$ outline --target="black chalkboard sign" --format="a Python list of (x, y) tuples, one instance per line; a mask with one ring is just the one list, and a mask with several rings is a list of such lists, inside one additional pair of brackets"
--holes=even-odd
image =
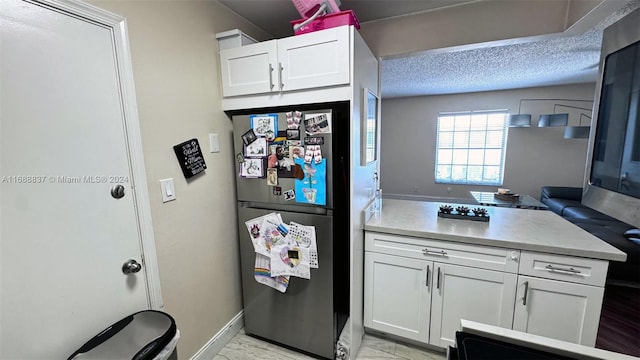
[(188, 179), (202, 172), (207, 168), (197, 139), (195, 138), (176, 145), (173, 147), (178, 160), (184, 175)]

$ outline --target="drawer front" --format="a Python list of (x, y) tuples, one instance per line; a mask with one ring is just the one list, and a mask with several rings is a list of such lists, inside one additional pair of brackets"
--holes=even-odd
[(519, 250), (501, 248), (429, 239), (379, 233), (366, 231), (365, 236), (365, 250), (367, 251), (439, 262), (514, 273), (518, 272), (518, 261), (520, 254)]
[(519, 272), (521, 274), (544, 278), (571, 282), (596, 286), (604, 286), (608, 267), (608, 261), (592, 259), (559, 255), (522, 251)]

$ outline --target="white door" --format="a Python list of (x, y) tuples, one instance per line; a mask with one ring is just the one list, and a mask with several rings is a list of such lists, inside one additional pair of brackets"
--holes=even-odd
[(430, 343), (442, 347), (453, 346), (455, 341), (455, 332), (460, 330), (460, 320), (464, 319), (511, 329), (512, 325), (517, 276), (509, 273), (439, 263), (435, 263), (434, 267)]
[(524, 332), (593, 347), (596, 340), (604, 292), (605, 288), (525, 276), (519, 276), (518, 280), (513, 329)]
[(278, 58), (281, 75), (280, 90), (288, 91), (346, 84), (350, 82), (350, 50), (349, 29), (348, 25), (316, 32), (280, 39), (277, 44)]
[[(132, 184), (132, 176), (125, 131), (124, 109), (122, 80), (118, 72), (114, 29), (40, 4), (17, 0), (3, 0), (0, 8), (1, 50), (1, 129), (1, 233), (0, 244), (1, 306), (0, 359), (64, 359), (102, 329), (132, 312), (150, 308), (144, 269), (136, 274), (124, 275), (122, 267), (130, 258), (141, 264), (141, 238)], [(124, 197), (117, 199), (111, 195), (112, 186), (124, 185)]]
[(253, 94), (268, 93), (274, 91), (279, 91), (279, 71), (277, 59), (277, 49), (276, 40), (273, 40), (225, 50), (220, 52), (220, 62), (222, 78), (222, 83), (223, 97)]
[(433, 262), (369, 252), (365, 253), (364, 326), (391, 334), (422, 342), (428, 343), (430, 308), (430, 274)]

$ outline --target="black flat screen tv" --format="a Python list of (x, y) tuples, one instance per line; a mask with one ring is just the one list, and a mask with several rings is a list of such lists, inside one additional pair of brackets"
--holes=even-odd
[(604, 30), (600, 66), (600, 77), (597, 88), (594, 113), (597, 114), (592, 124), (592, 131), (590, 137), (583, 198), (582, 203), (587, 206), (634, 226), (640, 227), (640, 25), (640, 9), (637, 9)]

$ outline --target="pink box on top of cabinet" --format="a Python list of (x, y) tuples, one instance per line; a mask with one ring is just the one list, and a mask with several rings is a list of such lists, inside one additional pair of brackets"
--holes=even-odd
[[(353, 10), (347, 10), (341, 12), (333, 13), (319, 17), (295, 31), (295, 35), (299, 35), (312, 32), (326, 29), (346, 25), (353, 25), (357, 29), (361, 28)], [(294, 26), (305, 21), (307, 19), (300, 19), (291, 21), (291, 25)]]

